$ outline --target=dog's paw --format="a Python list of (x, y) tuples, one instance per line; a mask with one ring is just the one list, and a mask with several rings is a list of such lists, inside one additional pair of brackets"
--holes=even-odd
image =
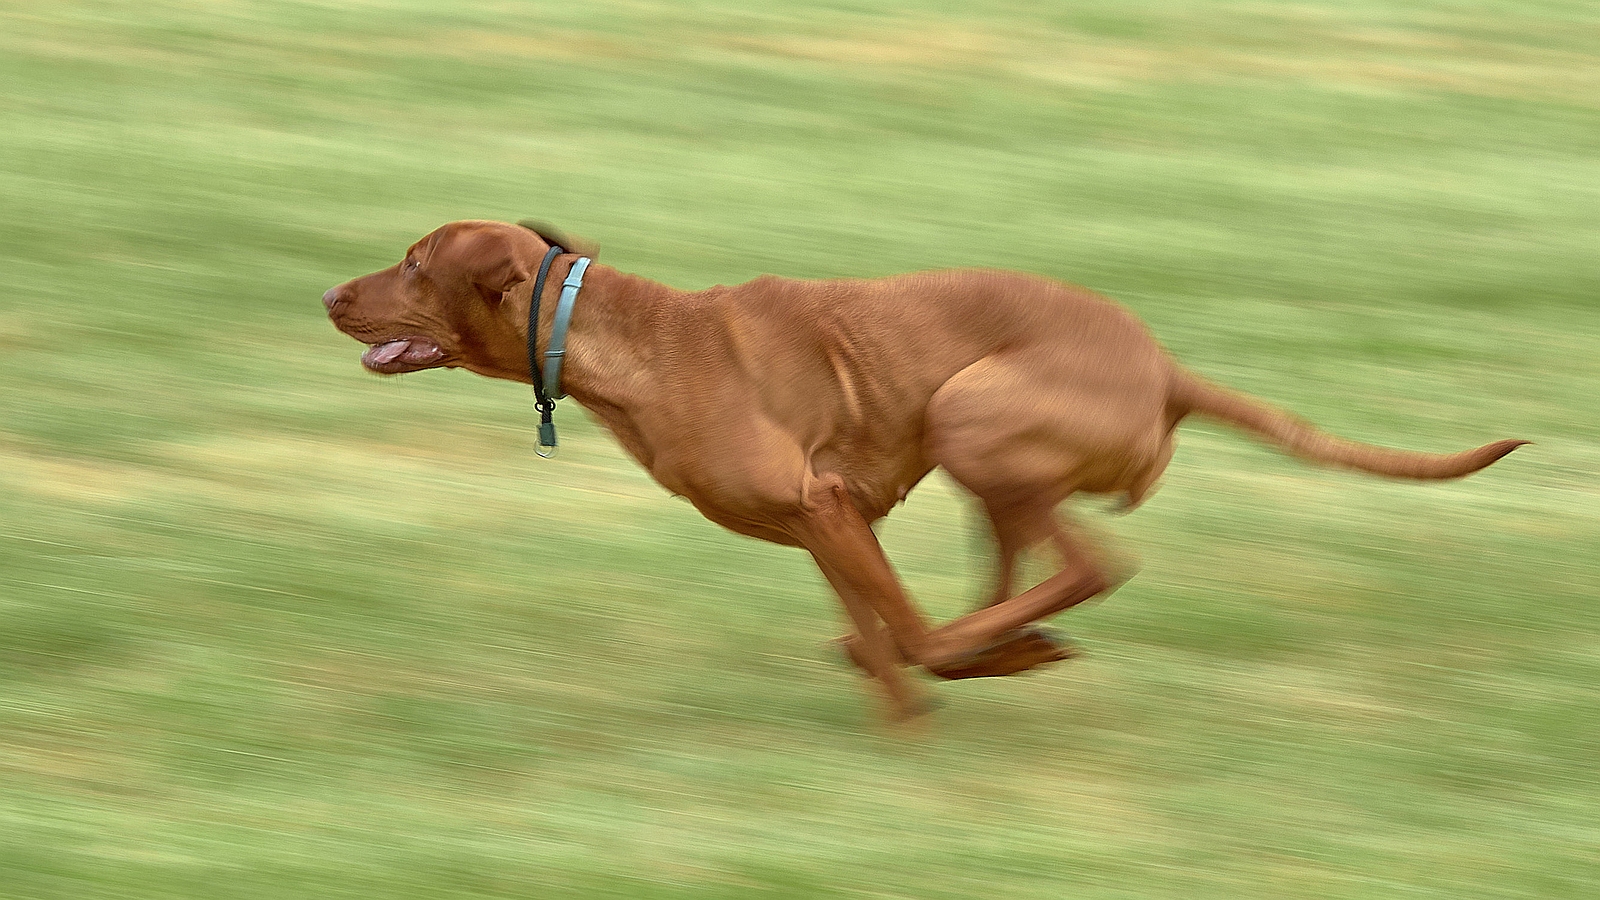
[(1003, 677), (1079, 656), (1080, 652), (1076, 645), (1039, 626), (1030, 626), (1009, 632), (992, 645), (964, 658), (929, 668), (933, 675), (950, 680), (983, 677)]

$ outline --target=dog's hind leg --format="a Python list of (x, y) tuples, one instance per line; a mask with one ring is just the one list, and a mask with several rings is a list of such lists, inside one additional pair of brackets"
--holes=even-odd
[[(918, 621), (913, 652), (904, 653), (904, 658), (945, 679), (1004, 676), (1072, 657), (1075, 653), (1042, 630), (1026, 626), (1063, 611), (1108, 589), (1111, 583), (1071, 529), (1061, 528), (1048, 508), (1032, 505), (989, 512), (1002, 548), (1011, 548), (1013, 557), (1032, 544), (1049, 539), (1060, 553), (1064, 564), (1060, 572), (1020, 595), (1007, 597), (930, 631)], [(855, 665), (875, 675), (867, 636), (859, 631), (838, 643)], [(872, 598), (880, 614), (896, 603), (908, 603), (903, 594), (882, 592)], [(880, 632), (886, 638), (895, 630), (891, 627)], [(911, 643), (897, 637), (894, 643), (905, 646)]]
[[(1126, 428), (1112, 416), (1082, 416), (1083, 408), (1098, 412), (1112, 404), (1065, 389), (1046, 391), (1037, 376), (1050, 360), (1003, 361), (991, 358), (971, 366), (945, 384), (928, 405), (927, 454), (984, 505), (998, 540), (1002, 579), (996, 601), (928, 633), (920, 662), (936, 674), (959, 677), (1020, 671), (1031, 660), (1050, 661), (1043, 634), (1023, 627), (1060, 612), (1107, 590), (1112, 582), (1071, 529), (1063, 529), (1055, 519), (1055, 508), (1106, 460), (1096, 449), (1116, 445)], [(1063, 568), (1043, 583), (1012, 597), (1006, 577), (1021, 550), (1048, 539), (1063, 556)]]
[(988, 599), (980, 607), (994, 606), (1012, 596), (1015, 582), (1016, 572), (1021, 554), (1027, 549), (1026, 545), (1017, 541), (1010, 534), (1002, 534), (997, 530), (995, 535), (996, 541), (997, 560), (996, 579), (994, 588)]
[(961, 617), (929, 633), (930, 661), (924, 665), (934, 674), (949, 679), (1006, 675), (1071, 657), (1075, 651), (1061, 645), (1039, 629), (1028, 626), (1080, 603), (1106, 590), (1111, 583), (1067, 531), (1058, 527), (1047, 512), (1028, 527), (1043, 527), (1063, 557), (1063, 569), (1035, 587)]
[(793, 535), (812, 555), (849, 613), (857, 632), (843, 645), (850, 658), (880, 682), (900, 718), (915, 715), (921, 708), (912, 686), (896, 666), (900, 661), (921, 666), (946, 679), (1010, 674), (1072, 655), (1039, 631), (1021, 627), (1063, 610), (1104, 590), (1109, 583), (1094, 565), (1055, 524), (1051, 516), (1053, 502), (1034, 499), (1025, 504), (1000, 506), (987, 502), (997, 529), (1018, 547), (1055, 535), (1069, 562), (1061, 572), (1028, 591), (932, 630), (907, 596), (869, 526), (837, 483), (824, 486), (820, 479), (807, 494), (804, 514), (790, 521)]
[[(928, 633), (920, 659), (915, 660), (933, 674), (949, 680), (1009, 675), (1076, 656), (1076, 650), (1030, 624), (1100, 593), (1109, 583), (1068, 530), (1061, 529), (1046, 512), (1042, 525), (1063, 557), (1063, 571), (1018, 597), (1000, 594), (987, 606)], [(837, 641), (841, 648), (860, 669), (871, 672), (860, 638), (852, 634)], [(1030, 544), (1008, 531), (1001, 547), (1013, 547), (1013, 558)]]
[[(1064, 541), (1070, 542), (1084, 554), (1110, 579), (1114, 586), (1119, 586), (1129, 578), (1137, 567), (1136, 562), (1127, 555), (1110, 548), (1084, 527), (1080, 521), (1057, 514), (1052, 526), (1051, 543), (1066, 565), (1071, 557)], [(997, 576), (992, 591), (980, 601), (978, 608), (993, 606), (1013, 597), (1019, 559), (1031, 546), (1024, 536), (1008, 530), (1002, 535), (996, 528), (997, 560)]]

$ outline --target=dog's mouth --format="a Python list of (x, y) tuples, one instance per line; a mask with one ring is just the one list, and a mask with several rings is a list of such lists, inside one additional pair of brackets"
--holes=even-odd
[(407, 337), (373, 344), (361, 357), (362, 364), (370, 371), (386, 375), (401, 374), (435, 367), (445, 363), (445, 354), (435, 341), (421, 337)]

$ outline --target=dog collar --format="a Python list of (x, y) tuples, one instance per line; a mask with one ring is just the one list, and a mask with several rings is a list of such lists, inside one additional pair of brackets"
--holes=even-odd
[(543, 288), (554, 259), (566, 251), (558, 245), (551, 245), (540, 265), (530, 300), (527, 336), (530, 376), (536, 395), (535, 408), (539, 411), (541, 419), (536, 453), (545, 459), (554, 456), (558, 444), (553, 419), (555, 401), (566, 396), (560, 386), (560, 372), (565, 353), (565, 342), (576, 297), (582, 286), (583, 276), (591, 261), (588, 257), (579, 257), (570, 268), (559, 296), (549, 344), (543, 358), (543, 369), (541, 373), (537, 348), (538, 315)]
[(564, 346), (575, 301), (582, 284), (584, 275), (592, 260), (586, 257), (581, 257), (573, 263), (563, 284), (553, 324), (549, 347), (545, 354), (543, 381), (548, 387), (554, 400), (559, 400), (566, 396), (561, 388), (560, 373), (565, 353)]

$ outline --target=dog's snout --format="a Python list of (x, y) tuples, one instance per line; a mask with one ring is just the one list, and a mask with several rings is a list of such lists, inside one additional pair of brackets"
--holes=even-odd
[(340, 307), (348, 303), (347, 292), (344, 285), (340, 285), (326, 291), (323, 296), (323, 303), (330, 314), (335, 312)]

